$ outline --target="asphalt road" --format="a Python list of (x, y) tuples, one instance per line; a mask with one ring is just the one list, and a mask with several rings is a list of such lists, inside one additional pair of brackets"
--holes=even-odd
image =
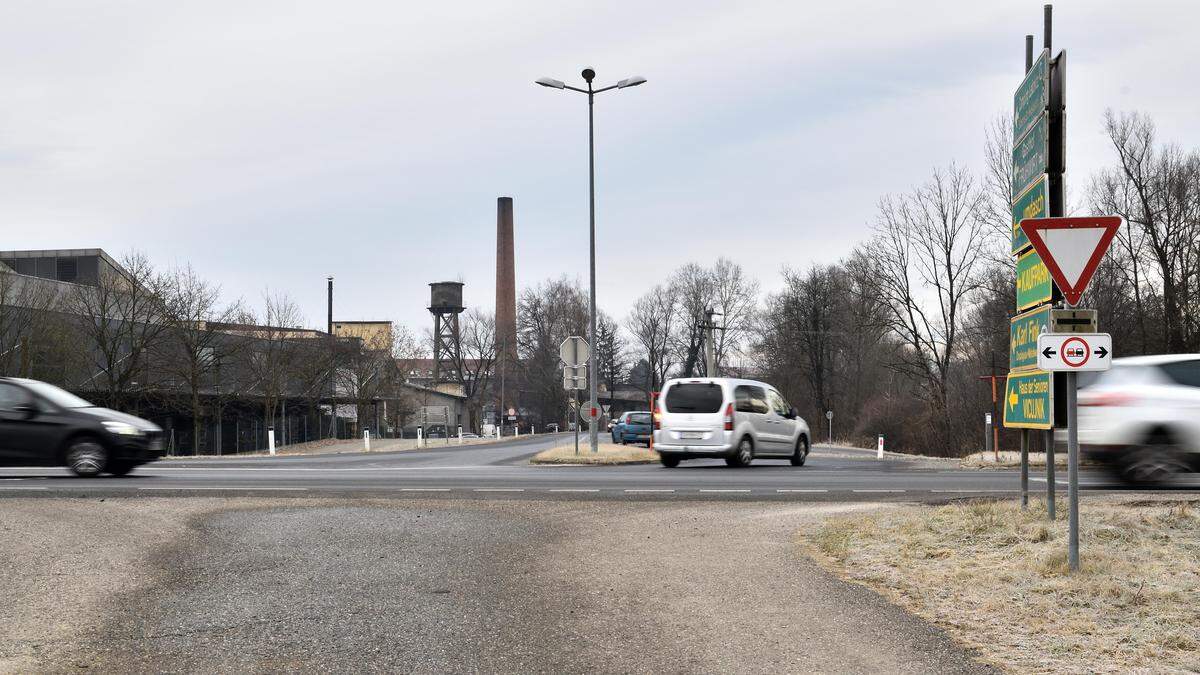
[[(1017, 471), (959, 469), (951, 462), (889, 457), (878, 461), (874, 452), (838, 446), (815, 445), (806, 467), (794, 467), (782, 460), (756, 460), (750, 468), (732, 469), (719, 460), (691, 460), (672, 470), (656, 464), (615, 466), (532, 466), (527, 459), (541, 450), (563, 442), (569, 435), (525, 437), (492, 444), (459, 447), (451, 444), (413, 451), (292, 456), (166, 460), (142, 467), (127, 477), (76, 478), (63, 468), (0, 468), (0, 496), (75, 495), (79, 496), (237, 494), (316, 496), (432, 496), (481, 498), (724, 499), (835, 501), (896, 500), (939, 500), (958, 496), (1019, 494), (1020, 485)], [(1121, 489), (1100, 471), (1082, 471), (1080, 484), (1087, 490)], [(1031, 472), (1031, 493), (1038, 496), (1047, 487), (1040, 471)], [(1176, 489), (1197, 490), (1200, 480), (1182, 479)], [(1065, 492), (1065, 471), (1059, 471), (1059, 484)]]

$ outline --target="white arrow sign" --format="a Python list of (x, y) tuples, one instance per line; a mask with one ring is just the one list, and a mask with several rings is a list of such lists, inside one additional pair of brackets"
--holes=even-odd
[(1038, 369), (1050, 372), (1105, 371), (1111, 369), (1112, 355), (1112, 342), (1110, 334), (1092, 333), (1059, 334), (1043, 333), (1038, 336), (1037, 344), (1038, 356)]

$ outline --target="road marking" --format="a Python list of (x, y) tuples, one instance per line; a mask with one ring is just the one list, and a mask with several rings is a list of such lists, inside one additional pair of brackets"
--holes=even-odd
[(452, 489), (448, 488), (400, 488), (400, 492), (448, 492)]
[(15, 491), (24, 490), (47, 490), (47, 487), (29, 486), (16, 486), (12, 487), (6, 486), (2, 486), (0, 490), (11, 490)]
[(190, 486), (180, 486), (178, 487), (139, 487), (138, 490), (147, 491), (207, 490), (214, 491), (307, 491), (309, 488), (295, 487), (254, 487), (214, 486), (210, 487)]
[(597, 489), (549, 489), (549, 492), (566, 493), (597, 493), (600, 491)]
[(825, 493), (829, 491), (825, 489), (777, 489), (776, 492), (779, 493)]
[(476, 488), (472, 490), (475, 492), (523, 492), (526, 490), (519, 488)]
[(704, 493), (748, 493), (752, 491), (749, 489), (700, 489), (699, 492)]
[(900, 489), (855, 489), (851, 492), (858, 493), (901, 493), (906, 492), (906, 490)]
[(930, 489), (930, 493), (1010, 493), (1019, 492), (1016, 489)]
[(676, 491), (673, 489), (625, 489), (624, 492), (627, 493), (673, 493)]

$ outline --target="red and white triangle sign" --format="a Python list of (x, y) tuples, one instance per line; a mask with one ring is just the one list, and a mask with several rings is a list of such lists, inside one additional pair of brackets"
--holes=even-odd
[(1020, 226), (1045, 265), (1069, 306), (1074, 306), (1078, 304), (1117, 231), (1124, 223), (1124, 219), (1118, 216), (1089, 216), (1030, 219), (1021, 220)]

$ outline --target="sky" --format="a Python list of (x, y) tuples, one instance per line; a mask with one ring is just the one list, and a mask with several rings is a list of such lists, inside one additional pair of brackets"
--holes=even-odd
[[(770, 290), (780, 287), (780, 270), (837, 261), (869, 236), (880, 196), (912, 189), (951, 161), (982, 171), (985, 126), (1010, 109), (1023, 69), (1025, 33), (1042, 40), (1042, 2), (993, 2), (491, 2), (126, 1), (3, 0), (0, 20), (0, 249), (104, 248), (113, 255), (142, 250), (160, 267), (187, 265), (222, 287), (224, 298), (260, 308), (265, 290), (285, 293), (298, 303), (311, 327), (325, 326), (325, 276), (334, 275), (336, 320), (395, 320), (421, 332), (430, 324), (428, 282), (461, 280), (467, 306), (494, 308), (496, 197), (514, 197), (518, 290), (564, 274), (587, 284), (587, 97), (534, 85), (544, 75), (581, 85), (580, 70), (592, 66), (599, 86), (638, 74), (649, 82), (595, 97), (598, 306), (621, 319), (638, 296), (683, 263), (730, 257)], [(1200, 147), (1199, 39), (1200, 5), (1188, 2), (1074, 0), (1055, 3), (1054, 51), (1067, 50), (1068, 195), (1084, 193), (1089, 175), (1113, 160), (1101, 126), (1105, 108), (1150, 113), (1163, 139)]]

